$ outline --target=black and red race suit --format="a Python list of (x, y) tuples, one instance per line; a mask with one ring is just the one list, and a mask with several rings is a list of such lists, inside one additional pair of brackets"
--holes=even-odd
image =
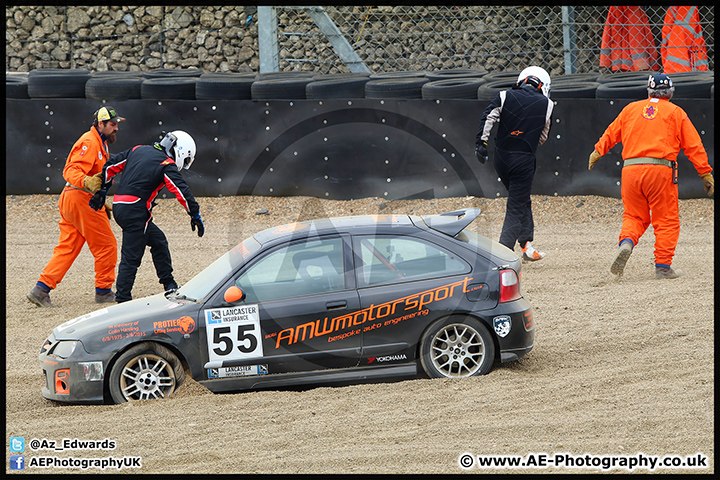
[(160, 282), (166, 290), (177, 286), (173, 278), (171, 257), (167, 240), (163, 232), (152, 220), (152, 211), (154, 200), (163, 188), (167, 188), (177, 199), (191, 217), (199, 215), (199, 206), (173, 160), (157, 145), (139, 145), (122, 152), (112, 155), (103, 169), (104, 183), (110, 183), (116, 175), (121, 174), (117, 190), (113, 199), (113, 213), (116, 221), (123, 231), (121, 254), (116, 283), (116, 301), (121, 302), (130, 300), (132, 287), (146, 247), (149, 246), (154, 265)]

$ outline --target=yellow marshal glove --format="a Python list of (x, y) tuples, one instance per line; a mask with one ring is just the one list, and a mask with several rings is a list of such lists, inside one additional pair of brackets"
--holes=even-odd
[(708, 196), (710, 197), (714, 195), (714, 179), (712, 175), (713, 174), (709, 172), (704, 174), (700, 175), (703, 181), (705, 190)]
[(85, 176), (83, 180), (83, 185), (85, 189), (93, 193), (99, 191), (102, 185), (102, 178), (101, 180), (102, 173), (98, 173), (93, 176)]
[(595, 150), (590, 154), (589, 161), (589, 165), (588, 169), (591, 170), (593, 169), (595, 163), (602, 157), (597, 150)]

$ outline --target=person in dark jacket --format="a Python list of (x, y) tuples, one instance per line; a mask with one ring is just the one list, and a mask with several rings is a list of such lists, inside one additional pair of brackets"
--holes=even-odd
[(540, 260), (545, 254), (535, 250), (531, 243), (534, 238), (534, 226), (531, 204), (531, 189), (536, 166), (535, 152), (538, 146), (543, 144), (548, 137), (550, 128), (553, 105), (549, 98), (551, 80), (549, 74), (542, 68), (532, 65), (521, 72), (515, 86), (511, 89), (499, 92), (484, 111), (476, 135), (476, 156), (482, 164), (488, 160), (487, 142), (494, 123), (498, 124), (493, 161), (494, 167), (508, 192), (506, 213), (499, 242), (512, 250), (518, 242), (521, 248), (523, 260), (532, 261)]
[(166, 291), (175, 290), (178, 286), (174, 279), (170, 252), (166, 236), (152, 220), (152, 211), (154, 200), (163, 187), (167, 188), (177, 199), (190, 215), (192, 231), (196, 229), (199, 237), (204, 235), (204, 226), (199, 211), (199, 205), (180, 173), (182, 169), (189, 169), (194, 161), (196, 150), (195, 142), (190, 135), (183, 131), (178, 130), (169, 133), (158, 143), (151, 145), (139, 145), (111, 156), (103, 168), (103, 186), (90, 200), (90, 206), (97, 210), (104, 205), (107, 192), (117, 174), (123, 172), (113, 200), (113, 213), (116, 221), (123, 231), (121, 255), (116, 282), (116, 302), (121, 303), (132, 299), (131, 292), (146, 246), (150, 246), (150, 251), (159, 281)]

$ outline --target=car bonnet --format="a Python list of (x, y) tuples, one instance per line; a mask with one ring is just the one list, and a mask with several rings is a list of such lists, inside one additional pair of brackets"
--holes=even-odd
[(139, 328), (141, 332), (152, 327), (152, 321), (165, 314), (168, 318), (183, 311), (183, 302), (170, 301), (161, 294), (137, 299), (97, 310), (68, 321), (56, 327), (53, 332), (57, 340), (82, 340), (89, 336), (100, 335), (107, 335), (111, 327), (125, 325)]

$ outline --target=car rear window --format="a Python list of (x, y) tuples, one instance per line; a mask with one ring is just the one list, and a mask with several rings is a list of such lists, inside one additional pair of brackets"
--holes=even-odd
[(517, 256), (514, 252), (503, 245), (477, 233), (468, 229), (465, 229), (455, 236), (456, 239), (462, 242), (470, 244), (479, 250), (490, 253), (505, 261), (512, 261), (517, 260)]
[(361, 259), (361, 267), (357, 270), (358, 286), (372, 286), (387, 283), (393, 283), (443, 277), (459, 274), (467, 273), (471, 270), (470, 265), (463, 260), (457, 255), (439, 246), (414, 237), (389, 235), (378, 235), (374, 236), (354, 236), (354, 249)]

